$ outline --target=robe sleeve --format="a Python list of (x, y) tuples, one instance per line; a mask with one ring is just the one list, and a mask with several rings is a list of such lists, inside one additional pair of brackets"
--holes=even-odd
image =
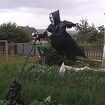
[(47, 31), (43, 32), (45, 33), (39, 34), (39, 38), (45, 38), (47, 34)]
[(77, 25), (69, 21), (64, 20), (64, 22), (63, 20), (60, 24), (60, 28), (66, 28), (64, 29), (68, 28), (71, 28)]
[(54, 29), (53, 28), (51, 24), (50, 24), (46, 30), (41, 34), (39, 34), (38, 38), (40, 39), (41, 38), (45, 38), (46, 37), (48, 33), (46, 32), (51, 32), (52, 33)]

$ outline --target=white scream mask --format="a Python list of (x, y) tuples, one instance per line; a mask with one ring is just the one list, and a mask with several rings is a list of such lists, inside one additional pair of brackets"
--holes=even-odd
[(50, 14), (50, 20), (52, 25), (54, 25), (54, 20), (52, 14)]

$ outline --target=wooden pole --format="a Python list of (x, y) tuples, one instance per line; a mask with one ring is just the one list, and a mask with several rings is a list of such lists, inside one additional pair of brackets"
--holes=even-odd
[(104, 45), (103, 50), (102, 63), (102, 68), (105, 68), (105, 28), (104, 31)]
[(11, 42), (11, 55), (14, 55), (14, 42)]
[(8, 43), (9, 42), (5, 41), (5, 60), (6, 68), (8, 65)]

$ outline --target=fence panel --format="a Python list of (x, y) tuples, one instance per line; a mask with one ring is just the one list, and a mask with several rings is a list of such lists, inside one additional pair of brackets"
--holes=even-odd
[[(103, 48), (97, 45), (96, 47), (96, 45), (88, 44), (83, 44), (85, 45), (80, 45), (83, 49), (84, 47), (85, 55), (86, 53), (86, 58), (90, 60), (102, 60)], [(31, 49), (33, 44), (31, 43), (17, 43), (17, 54), (24, 55), (28, 55), (30, 50)], [(31, 55), (39, 55), (39, 52), (37, 48), (37, 44), (32, 51)]]
[[(32, 43), (17, 43), (17, 48), (16, 46), (17, 50), (16, 52), (18, 53), (16, 54), (23, 55), (28, 55), (33, 45)], [(39, 56), (40, 54), (40, 52), (37, 45), (36, 44), (31, 53), (32, 56)], [(42, 50), (41, 53), (43, 53)]]
[(97, 45), (87, 44), (83, 44), (85, 45), (79, 45), (83, 47), (86, 55), (86, 58), (90, 60), (102, 60), (103, 48)]

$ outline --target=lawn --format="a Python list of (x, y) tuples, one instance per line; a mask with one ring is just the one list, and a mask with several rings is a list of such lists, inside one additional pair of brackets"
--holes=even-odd
[[(31, 58), (24, 72), (20, 81), (20, 82), (22, 85), (22, 96), (24, 100), (26, 105), (44, 105), (43, 103), (46, 98), (46, 97), (51, 96), (51, 103), (49, 104), (44, 104), (47, 105), (105, 105), (105, 72), (97, 71), (91, 71), (87, 70), (76, 72), (72, 70), (68, 71), (67, 72), (65, 75), (60, 75), (59, 72), (59, 67), (57, 66), (42, 66), (34, 62), (36, 61), (32, 58)], [(9, 60), (8, 67), (5, 67), (4, 58), (3, 56), (0, 56), (0, 100), (2, 101), (4, 96), (13, 80), (18, 77), (21, 70), (21, 68), (26, 58), (27, 57), (15, 56), (9, 57)], [(30, 70), (29, 68), (32, 67), (32, 66), (34, 67)]]

